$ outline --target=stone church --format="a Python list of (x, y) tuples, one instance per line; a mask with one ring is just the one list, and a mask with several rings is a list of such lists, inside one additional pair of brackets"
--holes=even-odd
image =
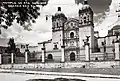
[[(38, 59), (41, 55), (42, 59), (42, 62), (45, 62), (46, 59), (53, 59), (55, 61), (65, 62), (66, 61), (80, 61), (84, 60), (88, 61), (90, 60), (90, 56), (89, 54), (94, 52), (96, 44), (95, 46), (94, 30), (93, 15), (93, 11), (89, 5), (87, 0), (84, 0), (82, 8), (75, 12), (78, 12), (78, 17), (76, 18), (67, 18), (63, 12), (62, 14), (61, 7), (58, 7), (58, 11), (52, 17), (52, 39), (50, 40), (39, 43), (37, 44), (39, 44), (38, 48), (42, 50), (41, 51), (38, 55)], [(94, 57), (95, 56), (91, 57), (94, 58)]]
[[(78, 17), (76, 18), (70, 18), (66, 17), (64, 13), (62, 13), (62, 11), (61, 7), (58, 7), (58, 11), (52, 17), (52, 39), (50, 39), (50, 40), (38, 43), (38, 46), (29, 46), (28, 44), (26, 45), (16, 45), (17, 48), (19, 48), (21, 53), (23, 53), (23, 56), (16, 57), (15, 58), (16, 54), (12, 53), (9, 56), (11, 63), (20, 63), (39, 62), (56, 62), (85, 62), (83, 61), (87, 62), (94, 61), (92, 62), (101, 61), (120, 61), (120, 25), (118, 25), (114, 26), (111, 30), (108, 30), (108, 35), (104, 37), (99, 37), (99, 33), (98, 31), (94, 31), (93, 12), (92, 8), (88, 5), (88, 1), (86, 0), (84, 0), (82, 7), (77, 11), (75, 12), (78, 12)], [(0, 58), (1, 59), (5, 59), (7, 57), (3, 58), (3, 54), (1, 55), (0, 53)], [(0, 64), (2, 63), (0, 59), (0, 62)], [(1, 49), (2, 50), (3, 46)]]

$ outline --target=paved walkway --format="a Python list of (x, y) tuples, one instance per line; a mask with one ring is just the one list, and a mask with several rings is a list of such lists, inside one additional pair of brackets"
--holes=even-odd
[(12, 70), (0, 69), (0, 72), (3, 73), (9, 73), (22, 74), (36, 75), (40, 75), (53, 76), (62, 77), (75, 78), (100, 78), (113, 79), (119, 79), (120, 81), (120, 75), (110, 75), (96, 74), (89, 74), (75, 73), (67, 73), (53, 72), (46, 72), (36, 71), (32, 71), (18, 70), (14, 70), (10, 69)]

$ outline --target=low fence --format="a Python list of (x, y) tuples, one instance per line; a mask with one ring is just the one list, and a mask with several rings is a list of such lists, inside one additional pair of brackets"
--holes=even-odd
[(103, 53), (97, 52), (99, 53), (91, 53), (90, 57), (90, 61), (91, 59), (92, 61), (94, 60), (103, 61), (101, 60), (106, 61), (113, 60), (111, 61), (115, 60), (115, 53)]
[(0, 68), (5, 69), (34, 69), (49, 68), (120, 68), (120, 61), (107, 61), (105, 62), (73, 62), (59, 63), (35, 63), (21, 64), (4, 64), (0, 65)]
[[(113, 53), (103, 53), (97, 52), (99, 53), (91, 53), (90, 56), (90, 61), (111, 61), (109, 60), (114, 61), (115, 59), (115, 54)], [(19, 55), (21, 54), (18, 55), (14, 54), (14, 58), (13, 59), (15, 64), (24, 64), (25, 62), (25, 54)], [(2, 64), (11, 64), (11, 54), (2, 54)], [(40, 58), (28, 56), (28, 63), (41, 63), (42, 62), (42, 58)], [(74, 58), (77, 60), (74, 60), (80, 62), (81, 61), (85, 61), (85, 55), (79, 55), (81, 56), (77, 55), (74, 57), (81, 57), (79, 58)], [(45, 62), (50, 63), (51, 61), (51, 63), (55, 62), (59, 62), (60, 64), (60, 59), (59, 61), (55, 59), (49, 59), (45, 58)], [(59, 56), (55, 58), (60, 58), (58, 59), (62, 58)], [(66, 59), (67, 63), (68, 62), (70, 61)]]

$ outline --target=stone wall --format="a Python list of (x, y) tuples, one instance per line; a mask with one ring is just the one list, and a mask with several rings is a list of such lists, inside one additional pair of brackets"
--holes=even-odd
[[(11, 55), (9, 54), (3, 54), (2, 57), (2, 64), (11, 64)], [(24, 57), (20, 57), (14, 56), (14, 63), (19, 64), (20, 64), (23, 63), (21, 64), (25, 63), (25, 57), (23, 56)]]
[(90, 60), (104, 60), (104, 53), (91, 53), (90, 56)]

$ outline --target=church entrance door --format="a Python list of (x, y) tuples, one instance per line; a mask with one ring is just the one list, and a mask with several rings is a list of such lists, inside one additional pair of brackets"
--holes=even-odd
[(53, 58), (52, 54), (50, 54), (47, 56), (49, 57), (47, 58), (52, 60)]
[(75, 53), (73, 51), (70, 55), (70, 61), (75, 61)]

